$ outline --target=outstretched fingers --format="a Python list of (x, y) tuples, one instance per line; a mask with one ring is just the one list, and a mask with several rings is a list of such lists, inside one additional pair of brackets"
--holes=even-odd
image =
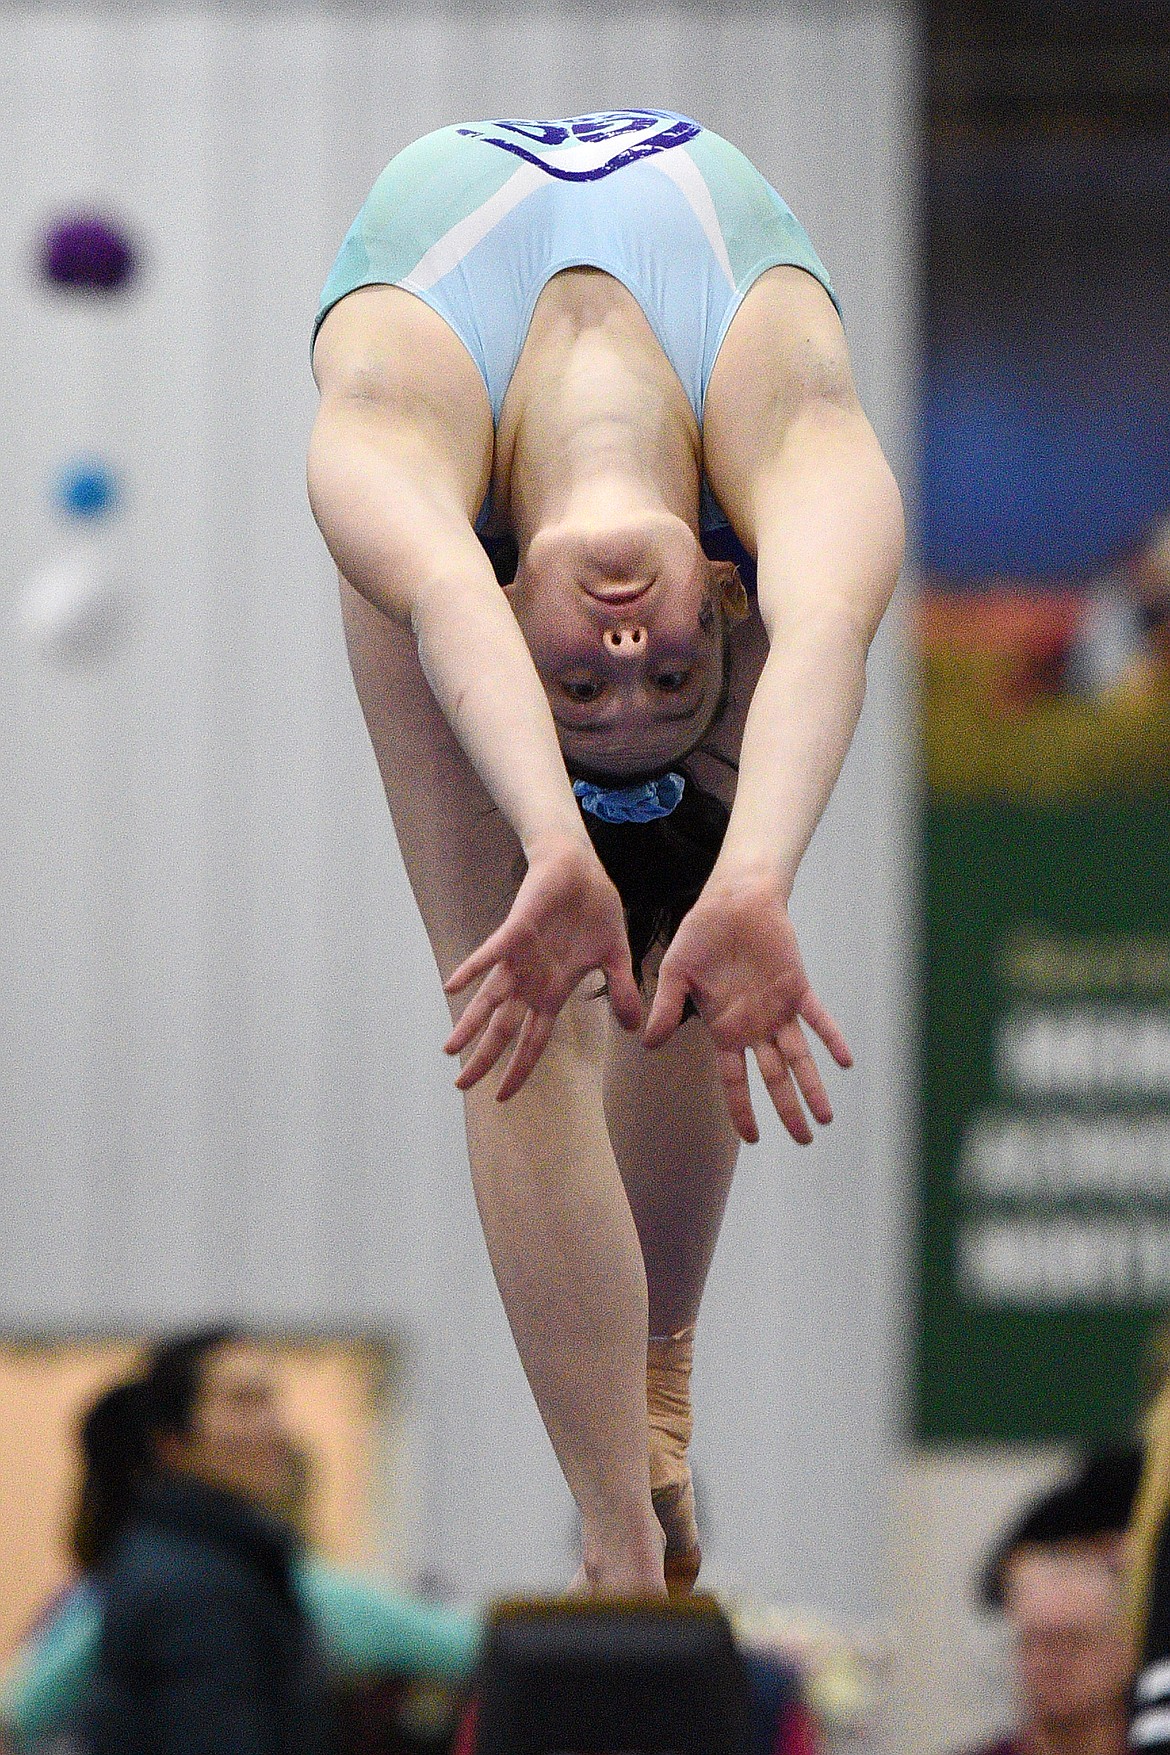
[(557, 1014), (533, 1011), (514, 998), (500, 1005), (494, 1012), (472, 1054), (456, 1080), (457, 1089), (467, 1092), (494, 1067), (510, 1044), (514, 1045), (496, 1094), (496, 1101), (504, 1102), (517, 1093), (529, 1076), (547, 1045), (556, 1023)]
[(461, 991), (479, 976), (486, 973), (499, 963), (508, 921), (498, 928), (449, 975), (442, 985), (446, 994), (451, 995)]
[(496, 1094), (496, 1101), (503, 1103), (518, 1092), (537, 1063), (552, 1034), (556, 1021), (556, 1014), (540, 1013), (528, 1010)]
[(810, 988), (799, 1008), (799, 1014), (811, 1027), (840, 1067), (845, 1070), (853, 1065), (852, 1053), (840, 1028), (828, 1011)]
[(801, 1145), (811, 1144), (813, 1137), (813, 1131), (801, 1103), (788, 1061), (776, 1043), (767, 1040), (756, 1047), (756, 1056), (764, 1082), (780, 1120), (794, 1141)]
[(794, 1021), (778, 1034), (777, 1045), (792, 1074), (797, 1087), (815, 1120), (822, 1125), (828, 1125), (834, 1117), (829, 1096), (799, 1023)]
[(720, 1049), (717, 1055), (718, 1070), (723, 1083), (729, 1114), (736, 1131), (745, 1143), (754, 1144), (759, 1141), (759, 1131), (751, 1101), (745, 1052), (737, 1049)]
[(479, 1041), (455, 1081), (457, 1088), (462, 1091), (470, 1090), (493, 1067), (520, 1029), (526, 1011), (521, 1002), (510, 1000), (502, 1004), (494, 1011)]
[[(502, 967), (496, 966), (487, 977), (462, 1014), (444, 1045), (444, 1052), (452, 1056), (460, 1054), (474, 1040), (512, 996), (512, 985)], [(461, 973), (461, 968), (444, 985), (445, 991), (452, 992), (459, 990), (451, 985)], [(461, 979), (459, 987), (465, 985)]]

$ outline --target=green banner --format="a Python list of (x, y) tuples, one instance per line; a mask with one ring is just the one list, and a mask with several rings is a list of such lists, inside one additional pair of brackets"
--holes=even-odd
[(919, 1275), (915, 1426), (922, 1442), (1100, 1440), (1130, 1428), (1143, 1395), (1153, 1336), (1170, 1315), (1170, 805), (1163, 762), (1170, 717), (1166, 693), (1146, 697), (1143, 710), (1054, 693), (1020, 700), (989, 684), (989, 648), (947, 637), (926, 648), (926, 738), (930, 786), (925, 810)]

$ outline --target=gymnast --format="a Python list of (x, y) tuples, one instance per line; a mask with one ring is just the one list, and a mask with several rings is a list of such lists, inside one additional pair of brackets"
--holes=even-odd
[(406, 147), (380, 176), (345, 241), (323, 292), (312, 357), (321, 400), (308, 458), (310, 503), (338, 569), (349, 657), (404, 861), (451, 1005), (474, 1189), (493, 1268), (529, 1383), (582, 1519), (581, 1588), (605, 1593), (687, 1591), (701, 1561), (688, 1459), (693, 1331), (740, 1143), (759, 1138), (745, 1066), (750, 1049), (783, 1125), (802, 1144), (832, 1113), (803, 1025), (847, 1068), (850, 1050), (805, 973), (787, 907), (798, 866), (838, 775), (862, 707), (867, 649), (896, 582), (904, 543), (899, 493), (857, 397), (827, 273), (789, 209), (739, 151), (697, 123), (670, 112), (631, 110), (549, 122), (513, 120), (443, 128)]

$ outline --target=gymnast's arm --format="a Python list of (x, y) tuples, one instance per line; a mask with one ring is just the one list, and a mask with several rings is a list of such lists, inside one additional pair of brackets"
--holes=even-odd
[(758, 606), (770, 643), (744, 725), (735, 801), (722, 849), (702, 894), (663, 960), (645, 1041), (656, 1046), (675, 1028), (690, 993), (716, 1037), (731, 1115), (745, 1140), (758, 1137), (748, 1091), (744, 1051), (751, 1046), (782, 1120), (799, 1143), (813, 1137), (793, 1090), (793, 1078), (818, 1121), (831, 1120), (831, 1107), (799, 1027), (801, 1019), (815, 1030), (842, 1067), (851, 1063), (842, 1034), (811, 990), (786, 911), (797, 869), (836, 782), (861, 711), (868, 648), (896, 583), (905, 541), (899, 491), (854, 391), (840, 322), (822, 288), (797, 269), (775, 279), (753, 341), (767, 344), (772, 371), (754, 369), (750, 352), (743, 352), (722, 407), (704, 427), (709, 478), (744, 544), (758, 555)]
[(839, 324), (825, 297), (820, 332), (802, 352), (788, 406), (751, 489), (750, 532), (758, 556), (759, 608), (769, 639), (769, 652), (755, 689), (744, 729), (736, 797), (727, 834), (711, 881), (717, 885), (756, 879), (774, 888), (787, 904), (801, 860), (837, 779), (862, 709), (867, 651), (896, 584), (905, 543), (899, 490), (854, 390)]
[(382, 613), (412, 629), (426, 678), (443, 713), (483, 783), (515, 831), (529, 861), (542, 844), (559, 841), (592, 853), (561, 756), (550, 709), (522, 636), (461, 501), (462, 482), (441, 440), (341, 376), (336, 386), (327, 380), (310, 447), (309, 492), (315, 517), (342, 575)]
[(444, 1047), (453, 1055), (472, 1050), (456, 1083), (468, 1089), (514, 1044), (496, 1096), (502, 1101), (519, 1089), (544, 1049), (566, 998), (588, 973), (603, 971), (612, 1009), (626, 1029), (638, 1028), (643, 1013), (632, 971), (621, 902), (585, 831), (560, 751), (550, 707), (518, 625), (472, 528), (470, 511), (478, 476), (438, 422), (410, 419), (342, 369), (335, 382), (322, 370), (323, 397), (309, 452), (309, 488), (314, 514), (344, 578), (387, 616), (412, 629), (426, 681), (462, 748), (521, 843), (528, 869), (505, 922), (446, 979), (451, 995), (483, 977)]

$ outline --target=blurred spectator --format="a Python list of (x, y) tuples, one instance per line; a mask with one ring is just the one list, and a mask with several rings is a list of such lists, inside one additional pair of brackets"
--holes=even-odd
[[(222, 1330), (177, 1342), (155, 1356), (157, 1361), (195, 1345), (192, 1417), (206, 1440), (218, 1424), (220, 1463), (233, 1456), (240, 1469), (231, 1469), (245, 1518), (253, 1514), (285, 1550), (296, 1600), (319, 1636), (333, 1682), (345, 1692), (344, 1728), (354, 1746), (366, 1743), (367, 1698), (372, 1697), (379, 1720), (393, 1727), (390, 1695), (417, 1718), (413, 1693), (416, 1684), (428, 1690), (432, 1708), (436, 1691), (448, 1693), (451, 1712), (479, 1653), (480, 1621), (476, 1615), (419, 1600), (304, 1552), (286, 1526), (303, 1520), (306, 1461), (283, 1428), (270, 1362), (260, 1348)], [(0, 1692), (0, 1746), (5, 1732), (22, 1751), (85, 1725), (99, 1660), (108, 1569), (99, 1563), (104, 1531), (138, 1499), (138, 1482), (154, 1490), (167, 1471), (141, 1459), (142, 1385), (121, 1385), (98, 1403), (85, 1422), (85, 1448), (102, 1450), (104, 1428), (108, 1463), (127, 1457), (128, 1422), (132, 1480), (120, 1469), (87, 1466), (75, 1522), (74, 1548), (84, 1576), (40, 1617)], [(229, 1403), (238, 1392), (245, 1404), (233, 1412)], [(218, 1415), (207, 1404), (213, 1390), (219, 1403)], [(240, 1495), (241, 1470), (251, 1484)], [(246, 1460), (254, 1438), (258, 1441), (251, 1464)]]
[(76, 1558), (102, 1581), (103, 1615), (97, 1662), (79, 1716), (79, 1741), (91, 1755), (321, 1755), (335, 1748), (325, 1668), (292, 1584), (293, 1531), (280, 1514), (289, 1500), (292, 1446), (280, 1409), (272, 1361), (259, 1346), (225, 1328), (173, 1340), (155, 1352), (142, 1379), (117, 1386), (98, 1401), (82, 1425), (84, 1474), (74, 1532)]
[(1072, 692), (1094, 699), (1118, 690), (1141, 691), (1164, 682), (1170, 672), (1170, 514), (1160, 517), (1108, 574), (1093, 581), (1086, 593), (1064, 663), (1064, 686)]
[(1128, 1693), (1133, 1673), (1132, 1646), (1126, 1617), (1123, 1586), (1125, 1539), (1140, 1471), (1140, 1452), (1129, 1450), (1104, 1453), (1088, 1462), (1076, 1475), (1030, 1505), (993, 1550), (979, 1582), (983, 1605), (1003, 1613), (1010, 1633), (1018, 1716), (1016, 1729), (987, 1748), (981, 1755), (1125, 1755)]
[(1165, 1329), (1160, 1338), (1160, 1383), (1145, 1420), (1145, 1462), (1129, 1536), (1131, 1633), (1140, 1660), (1133, 1695), (1129, 1743), (1134, 1750), (1164, 1755), (1170, 1750), (1170, 1519), (1166, 1516), (1170, 1501), (1170, 1378), (1167, 1373)]

